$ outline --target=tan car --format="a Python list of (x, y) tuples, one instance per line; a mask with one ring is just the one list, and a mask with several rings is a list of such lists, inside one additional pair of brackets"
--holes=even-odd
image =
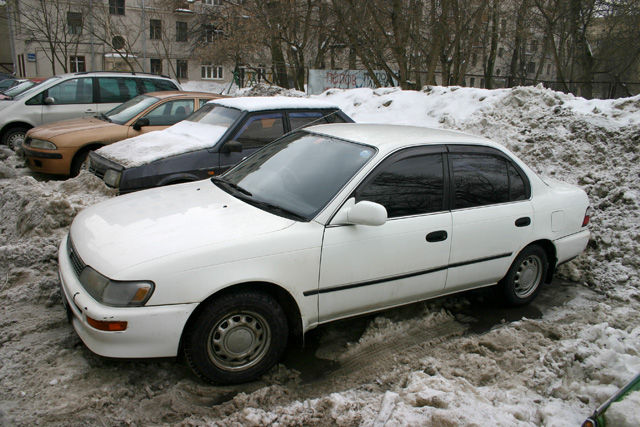
[(49, 174), (74, 176), (78, 174), (90, 151), (115, 142), (149, 132), (164, 129), (182, 120), (210, 100), (220, 98), (225, 96), (210, 93), (198, 92), (163, 91), (140, 95), (99, 116), (57, 122), (39, 126), (29, 130), (22, 145), (29, 166), (33, 171)]

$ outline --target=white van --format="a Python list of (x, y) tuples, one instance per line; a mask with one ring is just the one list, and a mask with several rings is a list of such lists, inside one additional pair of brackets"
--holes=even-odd
[(139, 73), (105, 72), (80, 72), (55, 76), (9, 100), (0, 101), (0, 142), (11, 147), (19, 147), (24, 139), (26, 132), (33, 127), (46, 123), (69, 119), (99, 115), (142, 93), (169, 90), (183, 90), (175, 80), (162, 76)]

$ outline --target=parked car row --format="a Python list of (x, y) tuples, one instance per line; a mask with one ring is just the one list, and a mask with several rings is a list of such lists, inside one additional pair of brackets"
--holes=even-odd
[(24, 140), (27, 131), (35, 126), (67, 119), (104, 114), (124, 102), (140, 94), (150, 92), (172, 90), (181, 90), (180, 84), (169, 78), (153, 75), (133, 73), (101, 72), (82, 72), (51, 77), (39, 84), (0, 103), (0, 141), (5, 145), (19, 147)]
[(56, 122), (36, 127), (27, 132), (23, 147), (29, 166), (33, 171), (50, 174), (76, 176), (87, 157), (89, 152), (112, 143), (150, 132), (164, 129), (182, 120), (210, 100), (221, 96), (203, 92), (188, 92), (166, 91), (164, 92), (152, 92), (137, 96), (107, 112), (92, 117)]
[[(89, 169), (122, 195), (83, 210), (74, 220), (58, 252), (63, 305), (78, 335), (92, 352), (109, 357), (173, 357), (181, 354), (197, 376), (212, 383), (237, 383), (256, 379), (277, 363), (289, 342), (323, 323), (475, 288), (494, 286), (506, 303), (517, 306), (531, 302), (559, 265), (579, 255), (588, 244), (590, 212), (587, 194), (577, 187), (542, 179), (506, 148), (489, 140), (457, 132), (407, 126), (356, 124), (335, 105), (305, 98), (269, 97), (223, 98), (210, 94), (172, 91), (141, 94), (95, 117), (44, 125), (28, 131), (22, 144), (32, 170), (65, 175), (76, 175), (89, 153)], [(51, 83), (18, 99), (60, 98)], [(130, 80), (120, 76), (117, 88), (144, 87), (146, 75)], [(90, 76), (94, 98), (102, 101), (102, 76)], [(72, 76), (76, 89), (84, 77)]]

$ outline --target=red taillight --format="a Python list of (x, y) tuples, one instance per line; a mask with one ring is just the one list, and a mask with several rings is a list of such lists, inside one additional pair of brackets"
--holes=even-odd
[(582, 227), (584, 227), (588, 225), (590, 221), (591, 212), (591, 208), (589, 207), (588, 207), (585, 213), (582, 224)]

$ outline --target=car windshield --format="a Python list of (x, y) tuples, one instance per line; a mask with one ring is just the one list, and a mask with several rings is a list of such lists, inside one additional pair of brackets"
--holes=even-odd
[(23, 82), (22, 82), (15, 86), (8, 89), (3, 92), (3, 94), (12, 97), (14, 97), (19, 94), (29, 89), (37, 84), (38, 83), (28, 80)]
[(226, 107), (211, 103), (208, 103), (188, 117), (186, 120), (203, 124), (221, 126), (227, 128), (231, 126), (242, 113), (240, 110)]
[(146, 95), (139, 95), (105, 113), (106, 118), (112, 122), (121, 125), (127, 122), (150, 106), (159, 101), (159, 98)]
[(46, 87), (52, 85), (50, 84), (60, 79), (62, 77), (56, 76), (54, 76), (40, 83), (21, 93), (13, 97), (17, 100), (30, 96), (40, 90), (42, 87)]
[(338, 192), (375, 154), (375, 149), (369, 146), (301, 131), (289, 135), (268, 145), (236, 166), (221, 177), (214, 180), (216, 184), (235, 196), (265, 210), (283, 216), (308, 221), (315, 217)]

